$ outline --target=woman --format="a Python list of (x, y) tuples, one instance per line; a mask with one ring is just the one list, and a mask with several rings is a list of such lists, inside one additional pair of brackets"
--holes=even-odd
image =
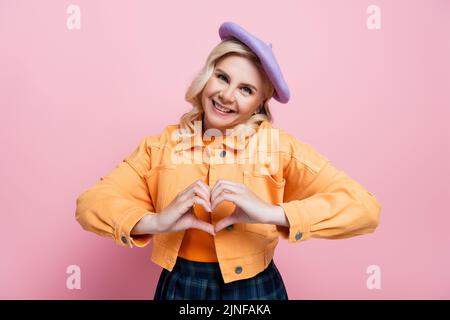
[(186, 99), (193, 107), (191, 111), (183, 115), (179, 124), (167, 126), (161, 134), (144, 137), (135, 151), (99, 182), (81, 194), (77, 200), (76, 218), (83, 228), (101, 235), (110, 237), (120, 245), (144, 247), (153, 239), (152, 261), (163, 267), (154, 299), (289, 299), (281, 276), (272, 259), (280, 236), (290, 242), (301, 242), (311, 238), (340, 239), (373, 232), (379, 223), (380, 206), (374, 196), (358, 183), (332, 166), (329, 160), (312, 147), (280, 129), (271, 127), (272, 119), (268, 103), (272, 97), (282, 103), (288, 102), (290, 94), (274, 56), (271, 47), (236, 24), (227, 21), (218, 29), (222, 41), (211, 52), (204, 67), (188, 89)]

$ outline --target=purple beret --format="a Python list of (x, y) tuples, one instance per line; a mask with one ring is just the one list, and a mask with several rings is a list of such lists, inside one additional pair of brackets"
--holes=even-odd
[(234, 38), (242, 42), (256, 54), (260, 60), (263, 67), (275, 90), (273, 97), (278, 101), (282, 103), (288, 103), (290, 96), (290, 91), (284, 79), (280, 68), (272, 51), (272, 45), (264, 43), (263, 41), (251, 34), (235, 23), (231, 22), (224, 22), (219, 29), (219, 35), (222, 40)]

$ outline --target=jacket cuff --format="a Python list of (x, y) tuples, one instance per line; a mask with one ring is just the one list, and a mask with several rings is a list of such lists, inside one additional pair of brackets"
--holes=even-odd
[(293, 201), (284, 203), (280, 203), (276, 204), (283, 208), (288, 221), (289, 221), (289, 227), (282, 226), (276, 225), (277, 229), (282, 238), (288, 239), (288, 242), (297, 242), (307, 240), (310, 236), (310, 225), (309, 218), (303, 204), (300, 200), (295, 200)]
[(147, 210), (143, 208), (132, 208), (127, 212), (120, 217), (116, 223), (114, 233), (115, 241), (118, 245), (125, 246), (133, 247), (133, 245), (139, 247), (145, 247), (149, 243), (153, 236), (152, 234), (146, 235), (130, 235), (132, 229), (139, 221), (143, 217), (148, 214), (153, 214)]

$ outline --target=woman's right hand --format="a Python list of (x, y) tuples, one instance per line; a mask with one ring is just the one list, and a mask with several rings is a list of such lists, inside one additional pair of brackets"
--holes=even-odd
[(168, 206), (163, 209), (160, 213), (153, 216), (155, 219), (155, 223), (159, 232), (175, 232), (192, 228), (200, 229), (215, 236), (214, 226), (207, 222), (201, 220), (196, 217), (193, 210), (193, 204), (202, 205), (207, 212), (211, 212), (210, 203), (210, 187), (205, 183), (199, 179), (178, 194)]

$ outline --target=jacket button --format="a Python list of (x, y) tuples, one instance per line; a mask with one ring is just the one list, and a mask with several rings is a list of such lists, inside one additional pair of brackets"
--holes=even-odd
[(221, 158), (222, 157), (225, 157), (226, 153), (225, 149), (224, 151), (223, 149), (220, 153)]
[(298, 231), (295, 236), (295, 238), (297, 241), (301, 239), (302, 235), (303, 234), (299, 231)]
[(241, 266), (237, 266), (235, 269), (235, 273), (240, 274), (242, 271), (242, 267)]
[(126, 236), (124, 235), (121, 236), (121, 240), (124, 244), (128, 244), (128, 241)]
[(230, 225), (226, 227), (226, 229), (231, 231), (232, 229), (233, 231), (233, 225)]

